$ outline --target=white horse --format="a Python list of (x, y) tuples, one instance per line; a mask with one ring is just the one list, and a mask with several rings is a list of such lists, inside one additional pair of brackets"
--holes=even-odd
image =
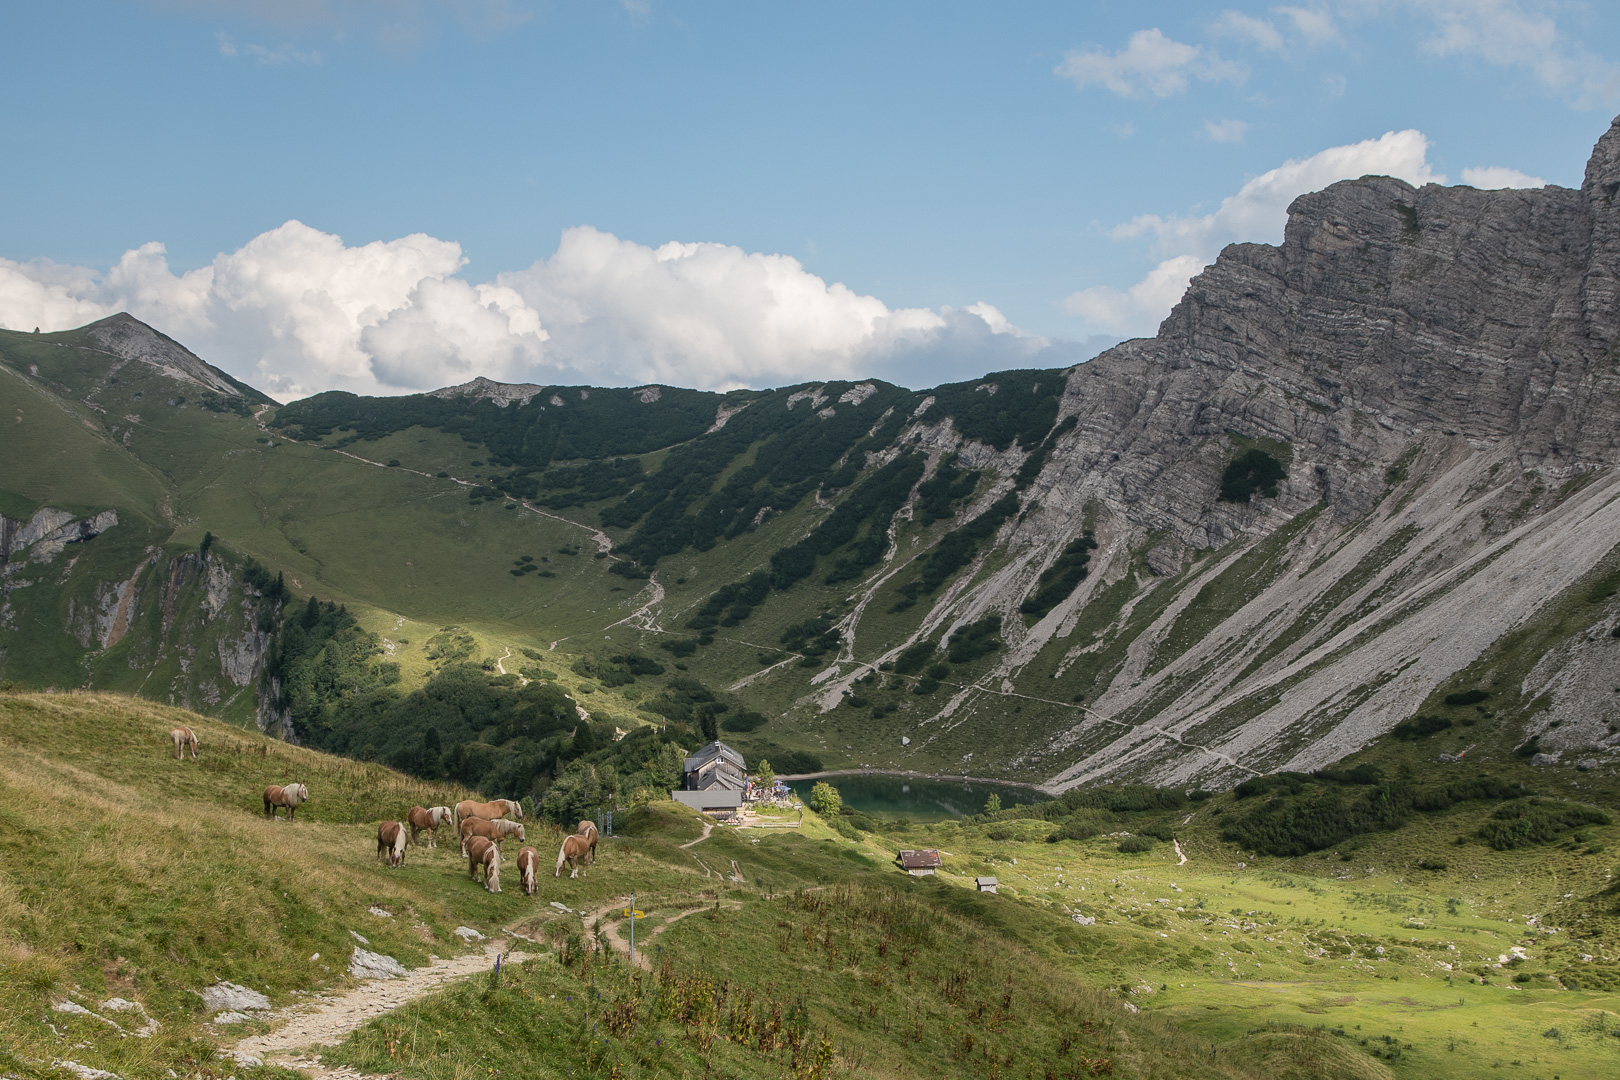
[(183, 760), (185, 749), (189, 747), (193, 760), (197, 758), (198, 739), (194, 731), (190, 727), (182, 726), (171, 730), (170, 737), (176, 751), (178, 760)]

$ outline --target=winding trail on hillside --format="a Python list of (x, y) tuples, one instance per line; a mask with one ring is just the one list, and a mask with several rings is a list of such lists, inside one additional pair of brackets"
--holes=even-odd
[(652, 590), (652, 596), (648, 601), (628, 616), (608, 625), (607, 629), (627, 624), (646, 631), (662, 631), (657, 622), (665, 596), (664, 586), (657, 580), (657, 572), (653, 571), (649, 577), (648, 585)]
[[(457, 979), (490, 970), (509, 942), (496, 938), (481, 952), (435, 961), (398, 979), (368, 980), (343, 994), (285, 1007), (270, 1014), (269, 1020), (283, 1023), (274, 1031), (242, 1039), (224, 1052), (245, 1066), (247, 1057), (269, 1061), (271, 1057), (314, 1046), (335, 1046), (365, 1023), (405, 1005)], [(521, 963), (532, 958), (532, 954), (516, 952), (504, 954), (503, 964)]]

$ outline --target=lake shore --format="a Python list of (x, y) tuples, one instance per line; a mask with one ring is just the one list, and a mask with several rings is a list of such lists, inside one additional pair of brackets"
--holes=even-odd
[(797, 774), (779, 774), (777, 779), (787, 782), (849, 776), (890, 777), (945, 782), (956, 782), (994, 785), (1021, 788), (1039, 792), (1050, 797), (1056, 797), (1054, 793), (1040, 785), (1001, 779), (957, 774), (941, 774), (915, 771), (868, 768), (829, 770)]

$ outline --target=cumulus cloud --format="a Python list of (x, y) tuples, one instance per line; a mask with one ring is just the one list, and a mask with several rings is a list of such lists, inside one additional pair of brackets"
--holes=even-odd
[(1118, 96), (1134, 98), (1154, 97), (1165, 98), (1186, 91), (1190, 80), (1242, 83), (1248, 75), (1243, 67), (1224, 60), (1205, 48), (1174, 41), (1155, 28), (1133, 32), (1123, 50), (1113, 54), (1097, 46), (1069, 51), (1054, 70), (1056, 74), (1071, 81), (1081, 90), (1099, 84)]
[(1500, 166), (1465, 167), (1461, 174), (1463, 183), (1481, 189), (1526, 188), (1538, 188), (1546, 186), (1547, 182), (1543, 179), (1512, 168)]
[(1121, 336), (1142, 336), (1148, 334), (1169, 312), (1184, 293), (1189, 282), (1206, 264), (1201, 258), (1191, 255), (1181, 255), (1162, 261), (1140, 281), (1123, 291), (1099, 286), (1076, 292), (1064, 300), (1065, 310), (1101, 330)]
[(222, 367), (285, 400), (332, 388), (370, 394), (421, 391), (483, 375), (494, 379), (633, 385), (650, 382), (713, 388), (772, 385), (814, 379), (879, 376), (920, 386), (1030, 362), (1052, 367), (1080, 359), (1071, 343), (1054, 343), (1018, 329), (995, 306), (897, 309), (808, 272), (796, 259), (710, 243), (670, 243), (653, 249), (586, 226), (565, 231), (555, 255), (491, 282), (471, 283), (456, 275), (466, 263), (458, 244), (420, 234), (357, 246), (293, 220), (188, 273), (171, 272), (161, 243), (129, 250), (111, 270), (0, 260), (0, 326), (63, 330), (125, 309), (172, 335)]
[(1414, 184), (1445, 183), (1445, 176), (1434, 171), (1427, 160), (1429, 141), (1420, 131), (1406, 130), (1348, 145), (1329, 148), (1307, 158), (1289, 161), (1251, 180), (1210, 214), (1198, 216), (1142, 215), (1111, 230), (1116, 240), (1148, 240), (1161, 261), (1143, 280), (1125, 290), (1093, 288), (1071, 295), (1065, 302), (1066, 309), (1096, 327), (1120, 333), (1148, 334), (1166, 316), (1198, 269), (1212, 261), (1224, 245), (1236, 241), (1278, 242), (1286, 222), (1286, 208), (1299, 194), (1320, 189), (1337, 181), (1370, 174), (1394, 176)]

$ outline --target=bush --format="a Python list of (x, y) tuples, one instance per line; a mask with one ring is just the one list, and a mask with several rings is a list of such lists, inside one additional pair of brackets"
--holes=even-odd
[(1134, 854), (1147, 852), (1153, 848), (1155, 843), (1154, 838), (1144, 835), (1138, 835), (1125, 838), (1118, 845), (1118, 851), (1127, 854)]
[(836, 787), (824, 781), (819, 781), (814, 784), (808, 803), (811, 809), (824, 817), (835, 818), (842, 812), (841, 795)]
[(835, 832), (847, 839), (854, 840), (859, 840), (861, 835), (857, 828), (848, 819), (838, 816), (831, 819), (829, 823)]
[(1065, 840), (1087, 840), (1102, 833), (1102, 822), (1098, 821), (1099, 815), (1092, 813), (1080, 813), (1063, 820), (1055, 831), (1047, 837), (1047, 841), (1053, 843)]
[(1174, 840), (1173, 832), (1169, 824), (1157, 824), (1144, 827), (1139, 830), (1141, 835), (1152, 837), (1162, 842), (1169, 843)]
[(1286, 479), (1286, 471), (1282, 464), (1264, 450), (1252, 448), (1233, 460), (1226, 468), (1221, 479), (1219, 501), (1242, 503), (1249, 502), (1256, 491), (1266, 498), (1274, 498), (1278, 496), (1277, 482)]
[(1530, 798), (1508, 803), (1498, 808), (1479, 830), (1479, 834), (1494, 850), (1507, 850), (1549, 842), (1567, 832), (1585, 825), (1607, 825), (1613, 822), (1612, 816), (1599, 808), (1580, 804), (1554, 802), (1546, 799)]
[(1444, 699), (1444, 703), (1449, 706), (1463, 706), (1475, 704), (1484, 701), (1490, 697), (1490, 693), (1482, 689), (1474, 689), (1466, 691), (1448, 694)]
[(1429, 737), (1452, 727), (1452, 720), (1436, 715), (1421, 715), (1399, 723), (1393, 728), (1391, 733), (1394, 737), (1403, 741), (1413, 741)]
[(1406, 779), (1368, 786), (1354, 797), (1340, 785), (1302, 774), (1285, 773), (1248, 780), (1238, 788), (1251, 787), (1248, 797), (1270, 792), (1272, 797), (1224, 823), (1221, 837), (1246, 849), (1269, 855), (1297, 856), (1331, 847), (1360, 834), (1396, 829), (1414, 813), (1444, 810), (1466, 801), (1515, 799), (1529, 794), (1524, 788), (1483, 776), (1436, 787), (1420, 787)]

